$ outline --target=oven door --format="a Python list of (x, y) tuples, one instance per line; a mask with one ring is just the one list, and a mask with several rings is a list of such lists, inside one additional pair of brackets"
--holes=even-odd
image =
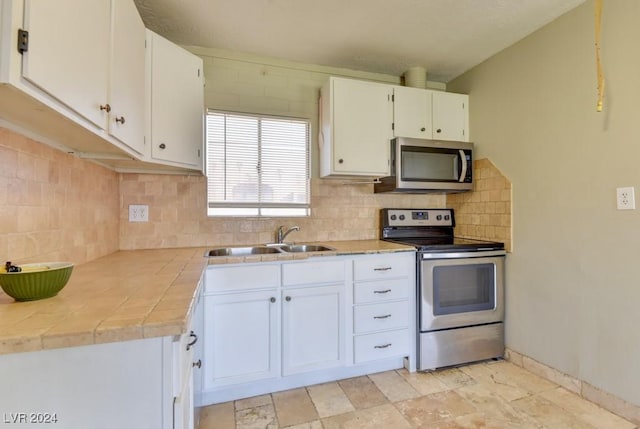
[(419, 280), (420, 288), (420, 332), (490, 323), (504, 321), (504, 250), (494, 252), (473, 252), (440, 254), (436, 253), (425, 253), (420, 256)]

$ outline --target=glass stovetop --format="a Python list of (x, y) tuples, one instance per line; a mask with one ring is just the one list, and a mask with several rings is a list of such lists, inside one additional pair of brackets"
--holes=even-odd
[(428, 238), (422, 238), (385, 239), (388, 241), (415, 246), (418, 251), (435, 251), (458, 250), (480, 251), (489, 250), (504, 250), (504, 243), (472, 239), (444, 237)]

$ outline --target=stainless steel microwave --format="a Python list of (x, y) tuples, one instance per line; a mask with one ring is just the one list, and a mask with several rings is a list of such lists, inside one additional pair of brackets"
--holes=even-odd
[(466, 142), (428, 140), (409, 138), (396, 138), (391, 141), (390, 166), (390, 176), (380, 178), (379, 183), (374, 184), (374, 193), (387, 192), (424, 193), (432, 192), (447, 193), (462, 192), (472, 190), (473, 186), (473, 144)]

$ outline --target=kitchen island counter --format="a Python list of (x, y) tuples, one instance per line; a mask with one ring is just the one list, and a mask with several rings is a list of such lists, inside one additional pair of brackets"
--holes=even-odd
[(354, 254), (412, 251), (412, 247), (375, 240), (357, 240), (315, 243), (333, 247), (336, 251), (264, 255), (245, 257), (203, 257), (207, 249), (220, 246), (168, 249), (120, 251), (75, 267), (68, 284), (56, 297), (30, 302), (16, 302), (0, 290), (0, 354), (24, 352), (184, 334), (190, 321), (194, 299), (198, 295), (201, 275), (208, 264), (251, 262)]

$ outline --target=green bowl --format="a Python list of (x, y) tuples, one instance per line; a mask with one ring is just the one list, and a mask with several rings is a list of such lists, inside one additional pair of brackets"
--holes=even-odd
[(29, 301), (47, 298), (55, 296), (67, 283), (71, 275), (73, 268), (73, 264), (68, 262), (51, 262), (47, 263), (27, 264), (18, 265), (24, 270), (20, 272), (0, 273), (0, 286), (5, 293), (13, 298), (17, 301)]

